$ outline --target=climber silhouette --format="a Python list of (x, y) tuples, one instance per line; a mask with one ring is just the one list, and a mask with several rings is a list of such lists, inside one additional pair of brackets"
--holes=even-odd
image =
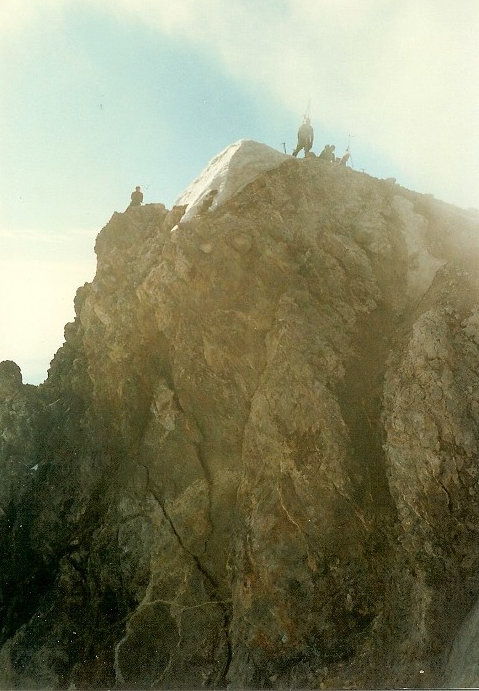
[(346, 166), (348, 162), (351, 157), (350, 150), (348, 146), (345, 152), (341, 158), (339, 162), (341, 166)]
[(335, 145), (325, 145), (319, 156), (320, 159), (325, 160), (329, 162), (335, 162)]
[(140, 186), (136, 186), (135, 190), (132, 192), (131, 197), (131, 201), (128, 207), (128, 209), (132, 207), (139, 206), (142, 204), (143, 198), (143, 194), (141, 190)]
[(304, 148), (304, 153), (305, 157), (308, 156), (313, 144), (314, 134), (310, 119), (309, 117), (305, 117), (303, 122), (298, 131), (298, 141), (297, 145), (295, 149), (292, 153), (293, 157), (296, 157), (300, 150)]

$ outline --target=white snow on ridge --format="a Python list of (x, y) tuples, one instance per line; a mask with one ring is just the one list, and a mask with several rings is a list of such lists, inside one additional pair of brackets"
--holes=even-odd
[(175, 201), (175, 205), (187, 205), (182, 221), (188, 221), (203, 208), (212, 199), (209, 209), (214, 209), (238, 192), (263, 172), (273, 169), (290, 157), (264, 144), (251, 140), (241, 139), (228, 147), (214, 157), (202, 172)]

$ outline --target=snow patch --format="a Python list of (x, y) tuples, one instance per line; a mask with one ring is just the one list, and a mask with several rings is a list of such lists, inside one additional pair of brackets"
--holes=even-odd
[(213, 210), (233, 196), (262, 173), (275, 168), (291, 157), (276, 150), (264, 144), (251, 140), (242, 139), (229, 146), (212, 159), (206, 167), (200, 174), (176, 200), (175, 206), (187, 205), (182, 221), (190, 220), (195, 214), (209, 209)]

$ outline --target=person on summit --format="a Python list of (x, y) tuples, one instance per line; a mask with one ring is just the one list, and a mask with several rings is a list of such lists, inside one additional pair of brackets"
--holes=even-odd
[(305, 116), (304, 120), (298, 131), (298, 140), (297, 145), (292, 154), (293, 157), (296, 157), (300, 150), (304, 148), (304, 156), (307, 157), (308, 156), (313, 144), (314, 134), (313, 127), (312, 129), (310, 118)]
[(349, 146), (348, 146), (345, 152), (339, 161), (339, 164), (342, 166), (347, 166), (348, 162), (351, 157)]
[(319, 157), (320, 159), (325, 160), (331, 163), (335, 163), (335, 145), (328, 145), (327, 143), (323, 149), (320, 154)]
[(136, 186), (135, 190), (132, 192), (131, 196), (131, 200), (130, 204), (128, 208), (129, 208), (142, 205), (143, 199), (143, 194), (141, 190), (140, 186)]

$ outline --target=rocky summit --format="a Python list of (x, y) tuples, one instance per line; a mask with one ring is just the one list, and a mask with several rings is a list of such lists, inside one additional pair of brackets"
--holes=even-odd
[(115, 214), (96, 238), (97, 270), (94, 280), (77, 290), (75, 317), (41, 387), (24, 385), (19, 367), (9, 360), (0, 364), (0, 687), (5, 689), (336, 688), (477, 686), (479, 682), (479, 465), (479, 216), (366, 174), (311, 157), (296, 160), (257, 143), (241, 141), (220, 154), (171, 210), (154, 203)]

